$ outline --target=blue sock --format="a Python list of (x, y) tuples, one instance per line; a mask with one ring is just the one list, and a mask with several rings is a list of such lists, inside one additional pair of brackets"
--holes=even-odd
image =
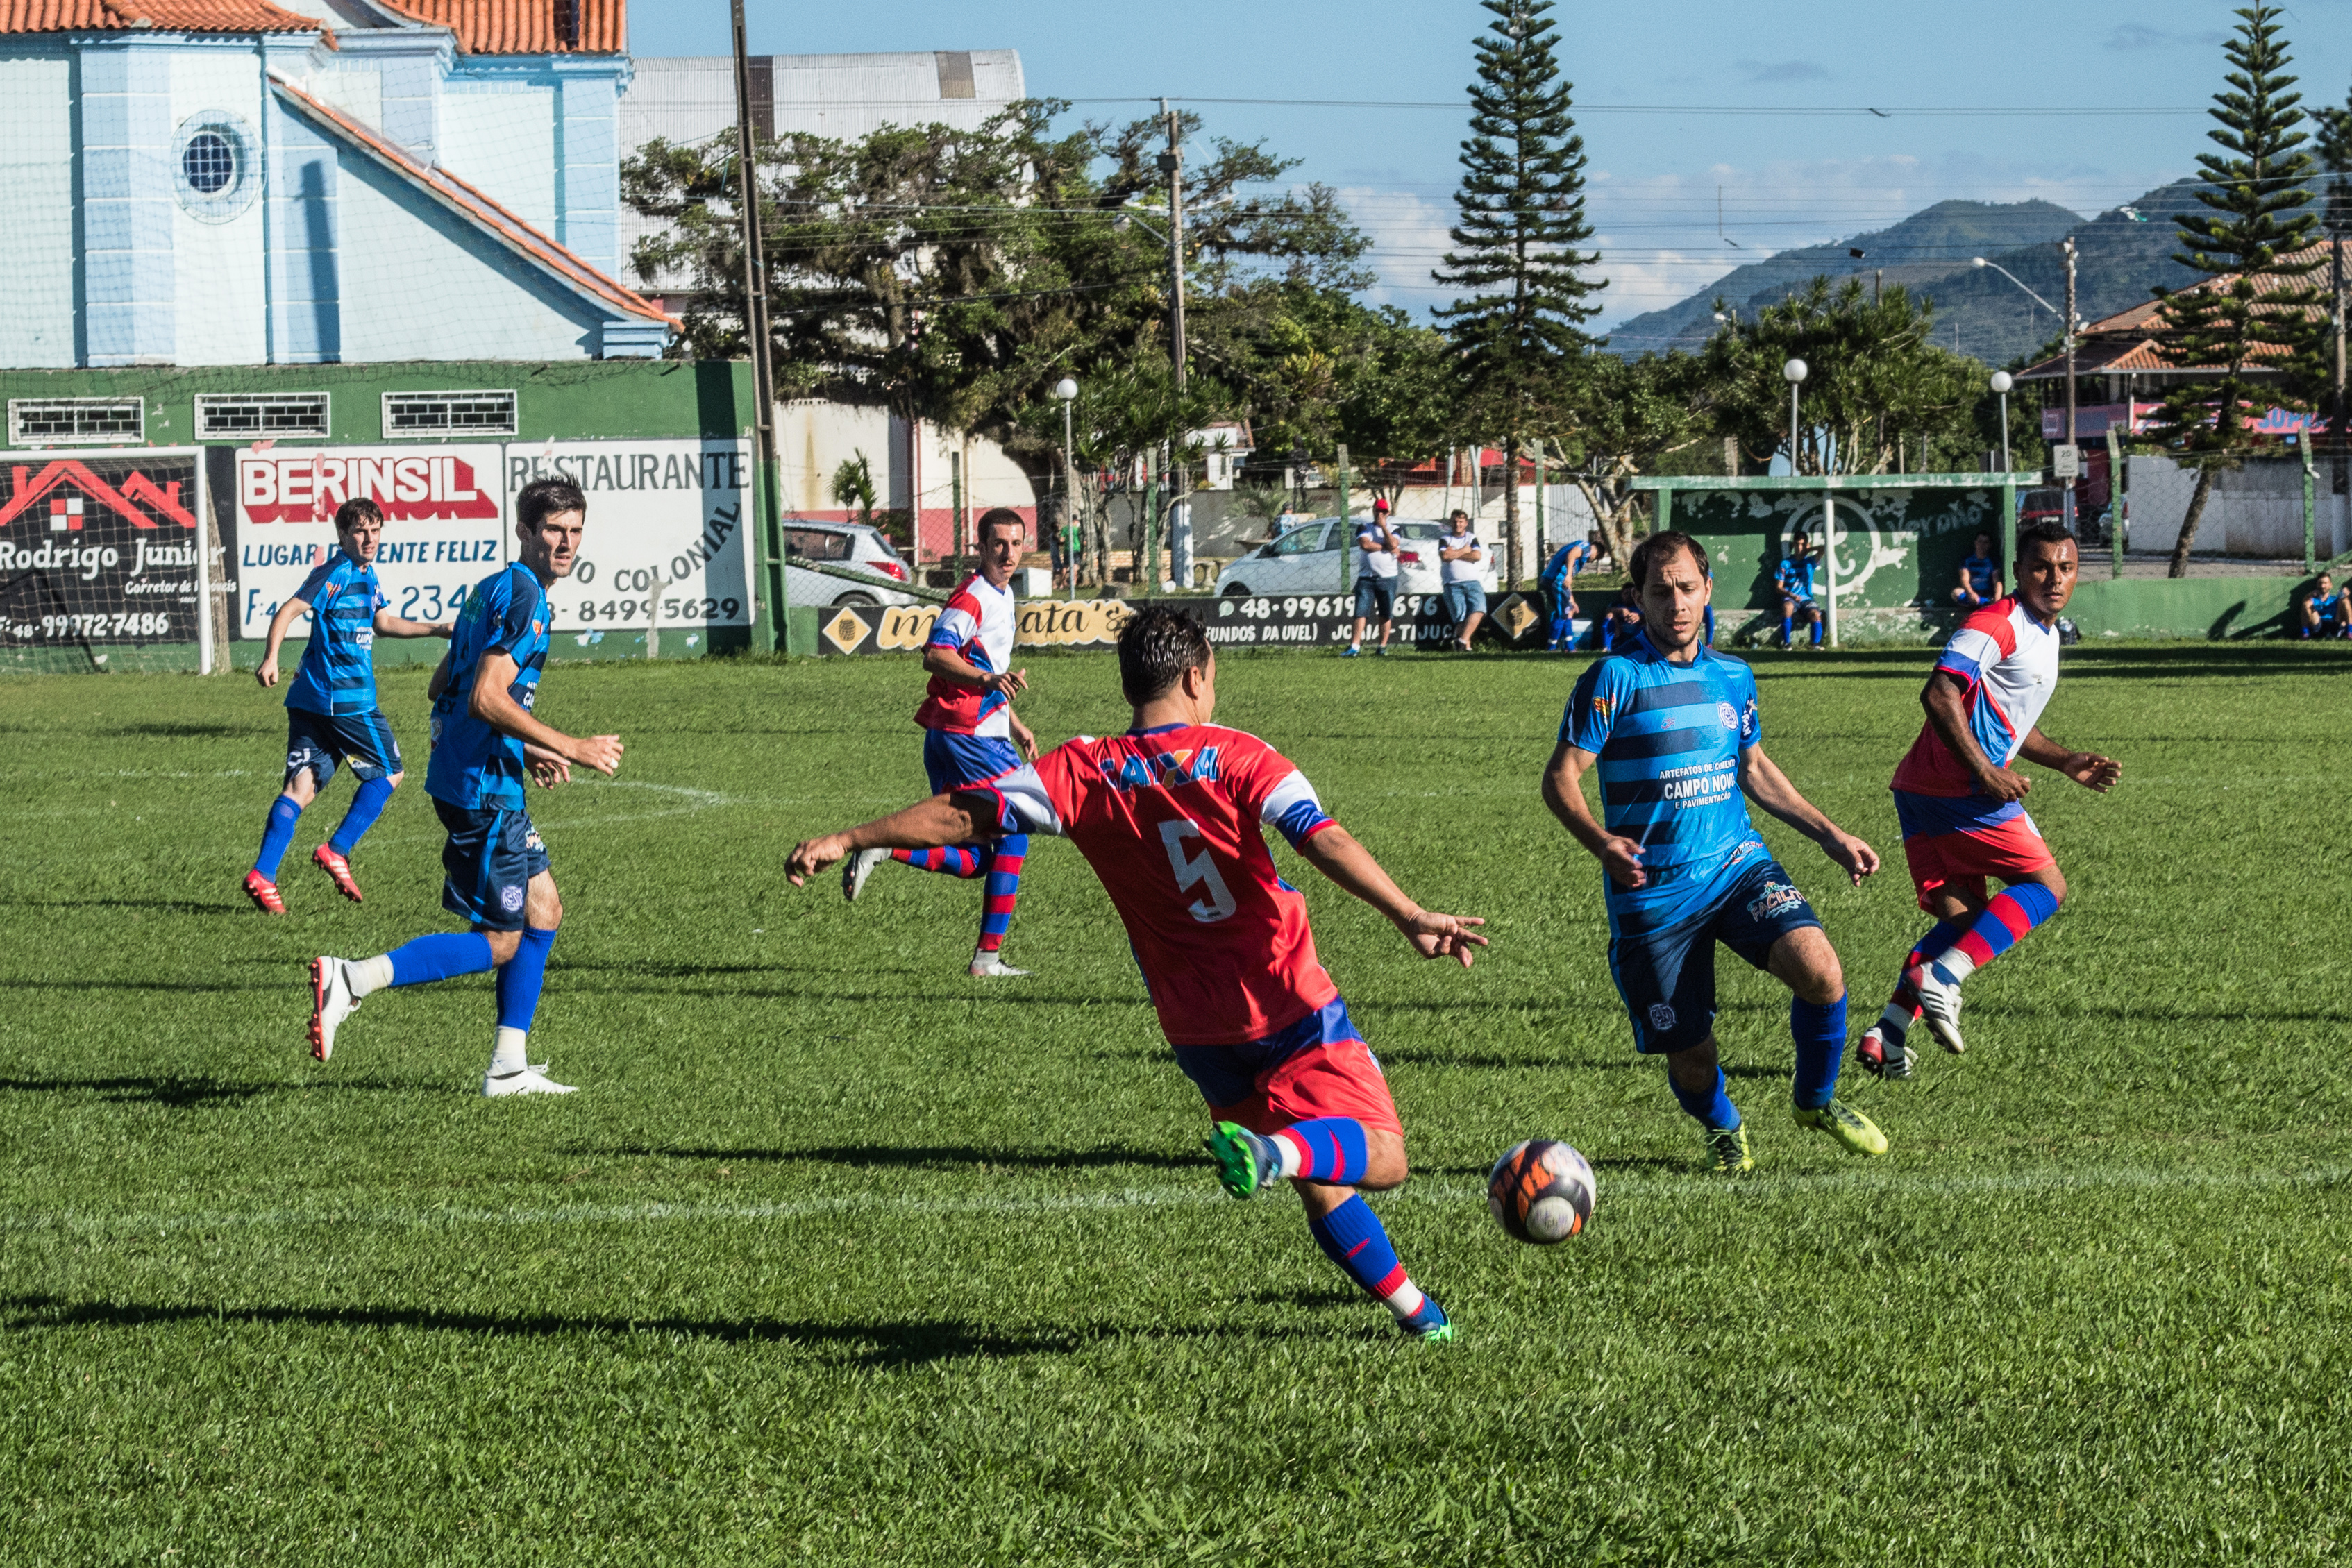
[(1847, 1023), (1848, 998), (1843, 993), (1835, 1002), (1826, 1005), (1811, 1003), (1801, 998), (1791, 998), (1790, 1026), (1796, 1050), (1794, 1100), (1800, 1109), (1818, 1109), (1830, 1103), (1844, 1051)]
[(1365, 1291), (1408, 1322), (1422, 1312), (1425, 1301), (1402, 1268), (1380, 1220), (1360, 1196), (1354, 1196), (1325, 1216), (1308, 1215), (1308, 1225), (1317, 1242), (1328, 1258)]
[(397, 987), (433, 982), (449, 977), (488, 971), (494, 967), (488, 937), (480, 933), (445, 934), (420, 936), (388, 954), (392, 967), (391, 985)]
[(265, 833), (254, 868), (274, 883), (284, 856), (290, 844), (302, 807), (282, 793), (273, 802), (268, 813)]
[(1368, 1160), (1368, 1142), (1362, 1123), (1349, 1117), (1323, 1117), (1295, 1123), (1275, 1135), (1277, 1142), (1287, 1141), (1299, 1151), (1298, 1167), (1286, 1172), (1286, 1176), (1350, 1186), (1363, 1177)]
[(498, 1027), (529, 1032), (542, 988), (546, 965), (556, 934), (555, 930), (526, 927), (513, 958), (497, 969)]
[(1811, 643), (1818, 647), (1823, 640), (1824, 622), (1822, 619), (1817, 618), (1811, 622)]
[(330, 849), (347, 859), (361, 839), (377, 820), (393, 793), (394, 788), (388, 778), (379, 777), (361, 781), (345, 816), (330, 841)]
[(1669, 1072), (1670, 1087), (1684, 1110), (1710, 1130), (1726, 1131), (1740, 1126), (1741, 1117), (1727, 1094), (1725, 1075), (1718, 1065), (1712, 1091), (1688, 1091)]
[(1780, 621), (1780, 632), (1784, 647), (1793, 646), (1793, 620), (1791, 616), (1784, 615)]

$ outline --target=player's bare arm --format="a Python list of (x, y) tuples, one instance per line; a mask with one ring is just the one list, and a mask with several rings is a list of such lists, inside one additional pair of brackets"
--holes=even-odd
[(1479, 917), (1452, 915), (1426, 910), (1404, 894), (1368, 851), (1343, 828), (1334, 824), (1314, 833), (1298, 846), (1298, 852), (1330, 881), (1387, 916), (1423, 957), (1454, 956), (1465, 968), (1473, 963), (1473, 947), (1487, 946), (1487, 939), (1474, 929), (1486, 922)]
[(1024, 671), (988, 672), (972, 665), (952, 648), (929, 646), (924, 650), (923, 665), (928, 673), (978, 689), (1001, 693), (1009, 700), (1028, 688)]
[(997, 835), (999, 829), (985, 795), (967, 791), (953, 791), (940, 794), (894, 813), (845, 831), (824, 835), (797, 844), (786, 862), (786, 877), (794, 886), (858, 851), (867, 849), (914, 849), (939, 848)]
[(1865, 841), (1845, 832), (1801, 795), (1759, 745), (1741, 751), (1740, 782), (1744, 793), (1755, 804), (1814, 841), (1832, 861), (1846, 872), (1854, 886), (1880, 868), (1880, 857)]
[(512, 656), (502, 651), (492, 651), (482, 657), (469, 698), (469, 709), (475, 717), (528, 746), (535, 745), (572, 763), (588, 767), (608, 776), (615, 773), (624, 747), (617, 735), (572, 737), (538, 720), (510, 695), (509, 689), (519, 672)]
[(2050, 738), (2037, 727), (2029, 732), (2019, 753), (2026, 759), (2056, 771), (2095, 792), (2105, 793), (2120, 779), (2121, 767), (2119, 761), (2094, 752), (2071, 750)]
[(269, 625), (265, 656), (256, 671), (256, 678), (263, 688), (274, 688), (279, 678), (278, 658), (282, 643), (294, 621), (310, 609), (309, 601), (299, 598), (289, 598), (279, 606)]
[(373, 629), (378, 635), (404, 638), (436, 637), (446, 638), (452, 635), (455, 622), (436, 622), (416, 621), (394, 615), (387, 610), (379, 610), (373, 620)]
[(571, 765), (568, 759), (558, 754), (533, 744), (524, 743), (526, 767), (539, 787), (551, 789), (570, 781)]
[(446, 651), (428, 681), (427, 701), (437, 701), (451, 681), (452, 652)]
[(1563, 743), (1558, 746), (1542, 779), (1542, 793), (1546, 805), (1577, 841), (1601, 862), (1607, 874), (1620, 886), (1632, 890), (1644, 885), (1647, 878), (1642, 864), (1643, 847), (1633, 840), (1610, 833), (1591, 811), (1581, 788), (1581, 779), (1597, 760), (1597, 754)]
[(1978, 744), (1969, 727), (1967, 708), (1968, 685), (1960, 676), (1940, 668), (1932, 673), (1920, 698), (1930, 726), (1950, 751), (1971, 774), (1979, 791), (2003, 802), (2022, 800), (2032, 785), (2027, 777), (1994, 764)]

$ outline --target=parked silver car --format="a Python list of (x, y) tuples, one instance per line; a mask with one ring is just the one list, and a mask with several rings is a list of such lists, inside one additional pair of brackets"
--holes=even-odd
[[(909, 605), (921, 601), (892, 586), (909, 582), (909, 572), (887, 538), (873, 528), (856, 523), (783, 518), (788, 602), (793, 606), (846, 606)], [(872, 586), (831, 574), (838, 570), (870, 580)], [(829, 571), (812, 570), (804, 563), (822, 563)]]
[[(1340, 540), (1333, 539), (1338, 525), (1335, 519), (1309, 519), (1255, 550), (1231, 562), (1220, 573), (1215, 591), (1221, 597), (1339, 592)], [(1399, 519), (1391, 524), (1402, 539), (1398, 591), (1408, 596), (1443, 592), (1437, 542), (1445, 530), (1440, 522), (1423, 519)], [(1497, 583), (1494, 546), (1486, 543), (1486, 559), (1480, 562), (1482, 582), (1491, 593)], [(1353, 548), (1351, 534), (1343, 537), (1347, 548)]]

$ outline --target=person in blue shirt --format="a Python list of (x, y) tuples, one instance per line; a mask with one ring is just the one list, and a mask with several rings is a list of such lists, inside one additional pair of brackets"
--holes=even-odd
[(433, 747), (425, 785), (447, 835), (442, 855), (444, 907), (470, 925), (466, 935), (428, 934), (371, 959), (349, 960), (321, 956), (310, 966), (314, 1005), (309, 1037), (314, 1058), (329, 1061), (339, 1028), (364, 998), (378, 990), (497, 969), (497, 1028), (482, 1092), (488, 1097), (572, 1092), (527, 1061), (527, 1041), (562, 909), (545, 846), (524, 808), (526, 779), (549, 789), (568, 780), (573, 764), (614, 775), (624, 749), (617, 735), (574, 737), (539, 721), (531, 712), (548, 649), (552, 614), (545, 591), (574, 568), (584, 528), (586, 499), (570, 480), (548, 479), (527, 486), (516, 498), (518, 561), (477, 585), (463, 605), (448, 653), (433, 677)]
[(345, 897), (357, 904), (363, 898), (351, 871), (350, 857), (404, 777), (400, 751), (378, 703), (373, 667), (374, 637), (447, 637), (451, 623), (411, 621), (391, 613), (373, 569), (385, 518), (375, 500), (359, 496), (344, 502), (334, 516), (339, 546), (275, 612), (257, 678), (265, 690), (278, 684), (281, 645), (295, 621), (307, 612), (315, 621), (287, 695), (289, 742), (281, 794), (272, 802), (257, 860), (244, 879), (243, 891), (264, 914), (287, 913), (277, 878), (300, 814), (331, 780), (340, 763), (348, 762), (358, 787), (341, 823), (311, 857)]
[(1793, 627), (1801, 622), (1811, 625), (1810, 645), (1818, 647), (1822, 641), (1823, 624), (1822, 614), (1814, 601), (1814, 580), (1815, 559), (1811, 556), (1809, 537), (1801, 531), (1790, 539), (1788, 553), (1776, 568), (1775, 585), (1781, 597), (1780, 632), (1783, 649), (1793, 648)]
[(1549, 647), (1555, 652), (1571, 652), (1581, 632), (1575, 618), (1574, 581), (1577, 571), (1587, 569), (1597, 554), (1594, 543), (1589, 540), (1572, 540), (1558, 549), (1547, 562), (1539, 577), (1540, 585), (1546, 592), (1551, 608)]
[(2302, 639), (2323, 638), (2344, 638), (2352, 635), (2352, 595), (2335, 587), (2330, 574), (2322, 571), (2301, 606), (2299, 632)]
[(1967, 612), (1989, 605), (2002, 596), (2003, 586), (1994, 538), (1990, 533), (1980, 533), (1975, 538), (1972, 554), (1960, 562), (1958, 584), (1951, 594), (1952, 601)]
[[(1650, 536), (1633, 553), (1627, 576), (1641, 596), (1643, 626), (1588, 668), (1572, 692), (1542, 788), (1546, 803), (1575, 839), (1601, 862), (1611, 930), (1610, 966), (1632, 1020), (1636, 1051), (1664, 1057), (1675, 1097), (1700, 1124), (1715, 1168), (1738, 1172), (1753, 1166), (1745, 1124), (1727, 1094), (1716, 1035), (1715, 944), (1721, 944), (1790, 988), (1796, 1121), (1860, 1155), (1885, 1154), (1885, 1134), (1832, 1094), (1845, 1045), (1847, 998), (1841, 964), (1810, 904), (1757, 832), (1742, 796), (1813, 841), (1855, 885), (1880, 868), (1878, 855), (1806, 800), (1763, 751), (1755, 678), (1744, 662), (1715, 652), (1703, 640), (1711, 586), (1706, 552), (1688, 534), (1671, 529)], [(1583, 776), (1597, 769), (1602, 817), (1596, 821), (1583, 795)]]

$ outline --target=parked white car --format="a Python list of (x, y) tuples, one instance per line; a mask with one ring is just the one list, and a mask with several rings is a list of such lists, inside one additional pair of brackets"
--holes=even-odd
[[(783, 520), (788, 603), (794, 606), (847, 606), (910, 605), (922, 601), (893, 587), (910, 581), (908, 570), (886, 536), (869, 526), (788, 517)], [(815, 562), (871, 580), (872, 586), (804, 568), (803, 562)]]
[[(1219, 576), (1215, 591), (1221, 598), (1339, 592), (1340, 544), (1352, 549), (1353, 530), (1335, 541), (1336, 519), (1310, 519), (1226, 566)], [(1402, 539), (1398, 593), (1405, 595), (1434, 595), (1443, 592), (1437, 543), (1444, 530), (1442, 523), (1425, 519), (1399, 519), (1391, 524)], [(1481, 580), (1491, 594), (1496, 588), (1496, 547), (1483, 540), (1486, 559), (1480, 562)], [(1370, 520), (1368, 517), (1356, 519), (1359, 526)]]

